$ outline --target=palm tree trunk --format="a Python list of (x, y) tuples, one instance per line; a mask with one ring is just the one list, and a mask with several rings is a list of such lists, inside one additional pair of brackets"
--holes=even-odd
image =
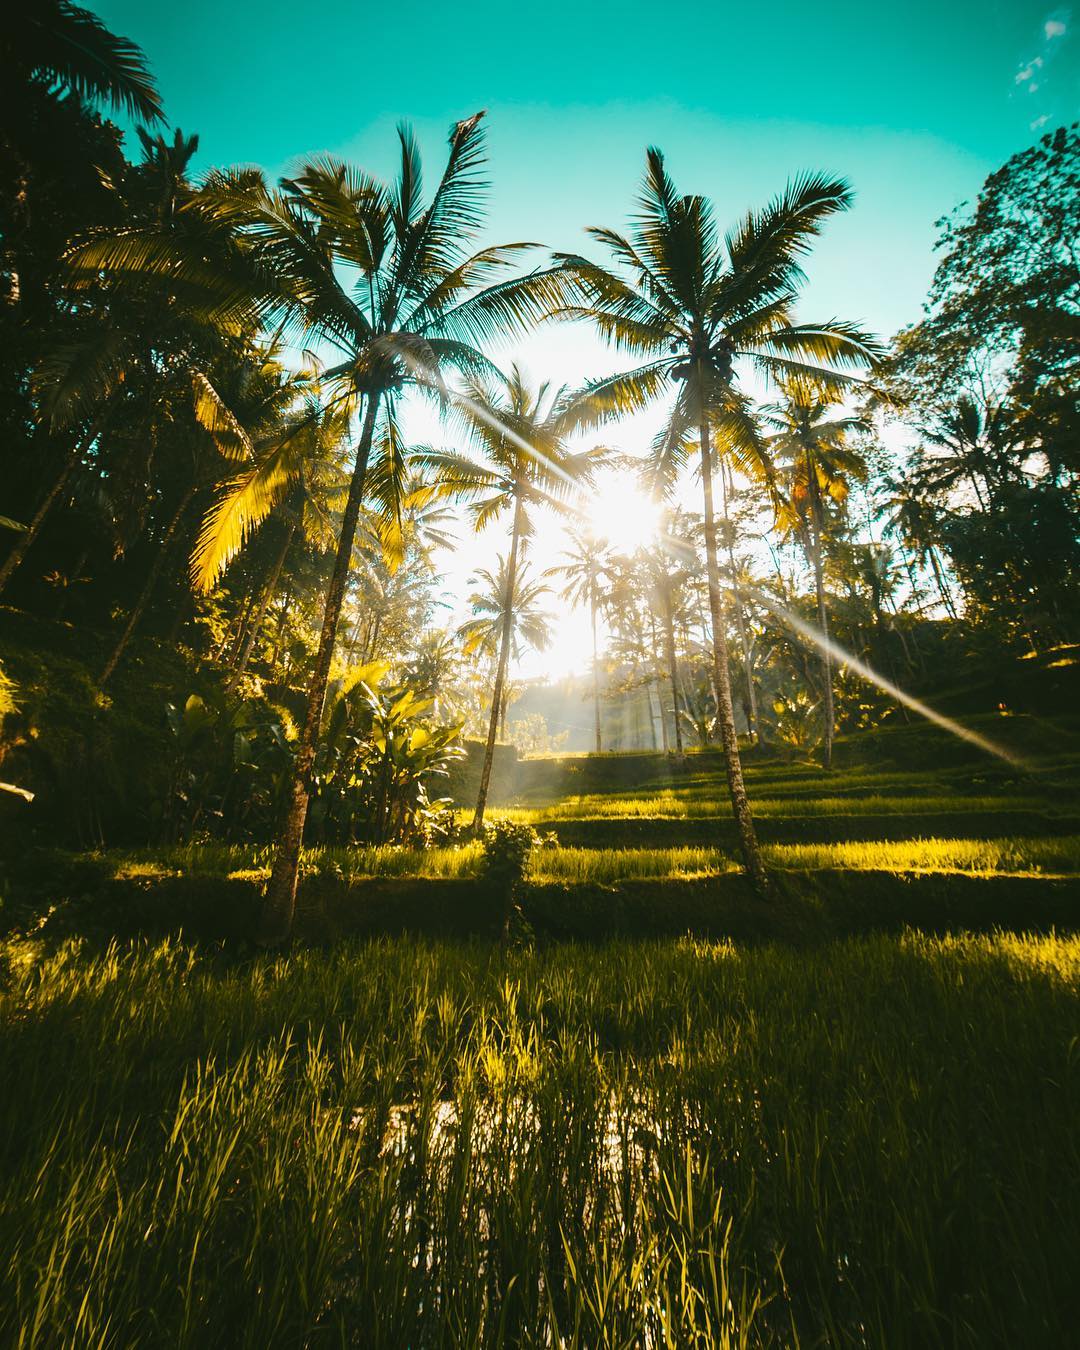
[(742, 593), (739, 583), (733, 548), (733, 533), (730, 520), (727, 470), (721, 465), (722, 502), (729, 567), (729, 577), (733, 595), (737, 629), (739, 636), (747, 693), (748, 720), (753, 743), (760, 745), (760, 728), (752, 670), (751, 650), (746, 627)]
[(650, 611), (651, 649), (653, 676), (651, 683), (655, 687), (661, 732), (662, 748), (665, 757), (670, 753), (670, 742), (663, 702), (662, 683), (660, 675), (660, 665), (657, 649), (657, 636), (655, 620)]
[(928, 555), (939, 592), (947, 612), (951, 618), (956, 619), (957, 614), (952, 596), (945, 582), (936, 551), (932, 545), (928, 549)]
[(104, 687), (124, 654), (128, 643), (150, 600), (165, 561), (173, 537), (183, 515), (195, 494), (197, 485), (193, 482), (186, 490), (165, 532), (153, 563), (147, 575), (143, 586), (121, 634), (99, 677), (99, 685)]
[(260, 630), (270, 603), (276, 591), (279, 578), (295, 533), (296, 524), (290, 524), (268, 581), (254, 613), (249, 617), (246, 636), (243, 647), (233, 671), (226, 685), (226, 690), (231, 690), (244, 672), (251, 655), (256, 638)]
[(507, 591), (500, 638), (499, 654), (492, 699), (492, 705), (477, 802), (472, 823), (472, 831), (479, 831), (483, 824), (494, 754), (494, 750), (509, 656), (509, 651), (513, 625), (513, 610), (515, 595), (519, 540), (521, 531), (523, 500), (519, 494), (515, 507), (511, 543), (507, 569)]
[(591, 589), (590, 596), (592, 632), (593, 664), (593, 690), (594, 712), (595, 750), (597, 754), (602, 753), (601, 722), (599, 682), (597, 636), (597, 607), (595, 591)]
[(672, 696), (674, 731), (677, 755), (680, 760), (684, 757), (679, 700), (677, 662), (670, 594), (664, 593), (664, 643)]
[(366, 472), (380, 399), (379, 391), (367, 394), (367, 405), (325, 604), (319, 648), (309, 688), (304, 723), (299, 737), (286, 809), (270, 878), (262, 905), (257, 940), (264, 946), (278, 945), (288, 940), (292, 925), (301, 847), (310, 794), (310, 780), (328, 680), (363, 496)]
[(832, 682), (832, 665), (829, 647), (829, 626), (824, 584), (822, 553), (822, 515), (814, 464), (808, 463), (808, 484), (811, 501), (811, 523), (810, 538), (815, 581), (819, 630), (824, 640), (821, 650), (821, 658), (823, 671), (825, 714), (824, 768), (831, 769), (835, 722)]
[(723, 623), (715, 518), (713, 500), (710, 432), (707, 419), (703, 417), (700, 426), (701, 468), (704, 498), (705, 533), (709, 602), (712, 630), (713, 673), (717, 698), (717, 708), (730, 796), (737, 827), (744, 866), (754, 889), (763, 896), (769, 887), (757, 840), (743, 777), (735, 727), (731, 692), (726, 635)]

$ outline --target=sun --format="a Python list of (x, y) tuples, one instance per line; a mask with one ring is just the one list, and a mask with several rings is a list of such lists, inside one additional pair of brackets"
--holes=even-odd
[(660, 526), (661, 505), (638, 488), (625, 474), (612, 473), (599, 476), (588, 507), (588, 515), (591, 532), (606, 541), (619, 553), (630, 553), (654, 538)]

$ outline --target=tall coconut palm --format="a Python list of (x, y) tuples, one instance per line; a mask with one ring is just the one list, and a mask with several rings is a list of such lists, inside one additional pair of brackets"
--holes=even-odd
[[(220, 371), (219, 387), (228, 390), (228, 404), (201, 370), (190, 371), (195, 425), (178, 438), (167, 413), (164, 421), (173, 434), (165, 437), (165, 446), (156, 447), (156, 459), (183, 460), (181, 482), (172, 513), (165, 524), (134, 604), (98, 678), (103, 688), (116, 669), (151, 600), (173, 542), (190, 507), (200, 491), (216, 483), (252, 457), (253, 448), (248, 429), (254, 427), (275, 408), (289, 382), (287, 374), (273, 359), (253, 350), (245, 360), (232, 362)], [(177, 455), (175, 441), (180, 440), (181, 452)], [(167, 454), (170, 439), (173, 453)]]
[[(940, 554), (940, 534), (938, 513), (928, 499), (917, 472), (911, 475), (887, 476), (882, 483), (887, 494), (883, 507), (886, 514), (885, 530), (894, 537), (915, 561), (916, 565), (929, 565), (942, 603), (949, 618), (956, 618), (957, 613), (951, 592), (946, 581)], [(916, 583), (911, 578), (913, 592)]]
[(592, 645), (592, 674), (594, 717), (595, 752), (602, 753), (602, 742), (598, 642), (598, 621), (605, 585), (612, 575), (612, 560), (610, 546), (589, 531), (577, 529), (569, 529), (570, 546), (562, 553), (566, 561), (552, 568), (552, 575), (563, 577), (564, 582), (560, 595), (574, 606), (586, 605), (590, 613)]
[[(663, 544), (674, 537), (666, 532), (660, 548), (640, 550), (640, 555), (653, 613), (659, 614), (662, 628), (664, 655), (671, 692), (676, 753), (681, 761), (684, 754), (678, 664), (675, 636), (675, 625), (685, 605), (685, 588), (690, 575), (682, 551)], [(666, 726), (661, 708), (662, 727)]]
[(559, 266), (515, 277), (507, 271), (527, 245), (518, 243), (467, 252), (481, 224), (486, 187), (481, 113), (452, 127), (447, 164), (428, 203), (423, 201), (420, 153), (410, 129), (400, 129), (400, 169), (392, 186), (331, 158), (316, 159), (272, 190), (257, 170), (213, 175), (191, 209), (232, 232), (242, 256), (230, 269), (212, 268), (198, 251), (139, 233), (98, 242), (82, 264), (165, 278), (171, 286), (205, 292), (208, 312), (234, 316), (254, 306), (265, 319), (284, 320), (293, 331), (336, 348), (340, 359), (322, 375), (333, 403), (360, 413), (355, 456), (324, 607), (322, 628), (277, 849), (260, 922), (259, 941), (275, 945), (289, 937), (316, 742), (358, 524), (366, 492), (369, 459), (380, 421), (391, 458), (388, 477), (404, 482), (407, 469), (395, 411), (399, 392), (410, 385), (445, 399), (444, 371), (484, 376), (492, 369), (476, 345), (543, 319), (566, 298)]
[(552, 391), (546, 383), (533, 391), (516, 365), (498, 388), (478, 380), (467, 381), (456, 412), (466, 434), (484, 454), (480, 461), (459, 452), (433, 450), (416, 455), (416, 462), (440, 483), (445, 494), (470, 500), (474, 526), (479, 532), (505, 512), (511, 513), (511, 534), (506, 558), (508, 606), (505, 613), (495, 674), (495, 686), (473, 828), (478, 830), (483, 824), (502, 694), (510, 651), (516, 571), (534, 533), (536, 509), (545, 506), (563, 509), (608, 453), (602, 447), (574, 453), (566, 443), (567, 405), (564, 391)]
[(796, 376), (782, 382), (782, 400), (763, 409), (764, 422), (773, 431), (768, 443), (776, 458), (786, 462), (791, 519), (814, 571), (818, 626), (824, 640), (820, 650), (825, 721), (823, 751), (825, 768), (831, 767), (835, 725), (828, 610), (823, 561), (823, 540), (826, 528), (825, 499), (841, 504), (845, 499), (852, 479), (866, 479), (865, 459), (847, 444), (846, 438), (854, 431), (865, 429), (865, 420), (857, 416), (836, 416), (837, 400), (827, 389)]
[(476, 577), (484, 586), (468, 597), (474, 616), (458, 627), (457, 635), (463, 642), (464, 655), (481, 654), (491, 660), (496, 671), (493, 683), (491, 719), (489, 723), (489, 742), (485, 749), (485, 802), (491, 767), (488, 759), (493, 743), (490, 736), (490, 726), (505, 725), (507, 707), (510, 701), (509, 665), (519, 660), (526, 649), (543, 650), (551, 643), (552, 615), (540, 607), (540, 598), (550, 593), (550, 588), (541, 580), (532, 580), (523, 561), (514, 569), (509, 558), (498, 554), (496, 570), (478, 569)]
[[(323, 611), (323, 620), (279, 843), (260, 921), (260, 941), (283, 942), (291, 930), (298, 868), (316, 741), (361, 509), (368, 489), (369, 460), (379, 426), (389, 457), (383, 483), (406, 483), (407, 465), (396, 416), (397, 397), (408, 385), (446, 399), (445, 370), (481, 376), (493, 370), (477, 345), (542, 319), (566, 298), (559, 267), (512, 277), (508, 271), (527, 243), (467, 250), (482, 221), (484, 147), (480, 113), (452, 128), (447, 164), (428, 203), (423, 200), (420, 154), (410, 130), (400, 130), (401, 168), (392, 186), (332, 159), (317, 159), (272, 190), (257, 170), (214, 175), (181, 214), (203, 224), (180, 237), (162, 230), (136, 229), (98, 238), (78, 251), (78, 264), (86, 273), (157, 280), (192, 309), (225, 326), (257, 317), (336, 349), (339, 359), (323, 372), (329, 406), (360, 414), (354, 459)], [(204, 248), (204, 237), (217, 243), (225, 230), (234, 247), (221, 253)]]
[[(110, 440), (135, 446), (134, 455), (152, 452), (156, 415), (167, 407), (166, 390), (175, 382), (186, 389), (195, 379), (197, 404), (216, 397), (209, 375), (216, 366), (234, 367), (244, 344), (207, 321), (200, 304), (193, 312), (179, 295), (164, 295), (158, 280), (144, 276), (118, 285), (116, 278), (92, 262), (83, 265), (84, 245), (77, 246), (66, 256), (64, 277), (77, 303), (79, 340), (68, 337), (41, 360), (33, 380), (39, 422), (34, 436), (46, 461), (62, 446), (59, 468), (27, 526), (0, 568), (0, 591), (22, 563), (50, 514), (87, 459), (99, 465), (110, 460)], [(140, 131), (144, 157), (113, 187), (129, 226), (124, 236), (146, 232), (178, 249), (190, 240), (190, 218), (180, 210), (193, 191), (186, 175), (199, 140), (177, 131), (171, 143)], [(109, 462), (108, 476), (112, 482), (124, 476)], [(206, 231), (198, 229), (199, 245), (205, 249)], [(223, 430), (230, 414), (215, 416)]]
[(729, 586), (742, 660), (746, 697), (745, 709), (751, 738), (754, 744), (760, 744), (761, 732), (753, 670), (752, 645), (747, 616), (747, 602), (740, 569), (735, 555), (736, 527), (731, 515), (731, 507), (736, 495), (735, 485), (730, 462), (722, 460), (720, 466), (722, 511), (724, 519), (724, 541), (728, 562)]
[(869, 364), (879, 356), (878, 344), (854, 325), (834, 320), (823, 324), (796, 323), (792, 310), (804, 277), (800, 263), (827, 218), (849, 206), (852, 193), (845, 182), (814, 174), (800, 178), (764, 210), (751, 213), (721, 241), (709, 200), (699, 196), (678, 196), (657, 149), (650, 149), (638, 212), (628, 238), (610, 229), (594, 228), (589, 233), (614, 256), (616, 271), (575, 255), (563, 258), (577, 282), (578, 303), (564, 308), (564, 317), (590, 319), (615, 346), (646, 360), (642, 365), (591, 384), (579, 405), (583, 422), (638, 411), (676, 387), (666, 431), (658, 446), (658, 456), (674, 470), (681, 467), (696, 439), (703, 490), (713, 661), (728, 782), (745, 866), (757, 889), (764, 891), (767, 882), (743, 780), (734, 722), (721, 599), (713, 489), (714, 433), (721, 432), (728, 450), (753, 464), (760, 443), (745, 399), (737, 389), (737, 367), (742, 361), (770, 379), (804, 371), (835, 384), (843, 379), (837, 368)]

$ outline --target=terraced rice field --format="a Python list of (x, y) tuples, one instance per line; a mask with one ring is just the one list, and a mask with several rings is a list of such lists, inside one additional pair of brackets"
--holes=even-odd
[[(23, 1347), (430, 1347), (645, 1348), (1066, 1346), (1080, 1323), (1080, 1131), (1080, 827), (1075, 760), (1043, 761), (1037, 772), (980, 764), (918, 772), (885, 764), (825, 774), (806, 766), (751, 762), (746, 776), (777, 895), (763, 906), (738, 877), (723, 778), (715, 759), (635, 757), (526, 764), (517, 793), (492, 808), (550, 836), (534, 854), (524, 932), (510, 946), (475, 937), (460, 912), (484, 892), (482, 847), (469, 839), (430, 849), (309, 848), (300, 898), (377, 916), (276, 957), (212, 940), (72, 938), (50, 921), (0, 940), (0, 1080), (18, 1088), (0, 1096), (0, 1343)], [(212, 924), (268, 876), (270, 848), (205, 844), (68, 860), (74, 889), (104, 876), (103, 899), (165, 912), (196, 894)], [(342, 932), (392, 932), (404, 905), (419, 936), (341, 939)], [(1028, 932), (1042, 894), (1057, 917)], [(739, 944), (678, 935), (745, 933)]]

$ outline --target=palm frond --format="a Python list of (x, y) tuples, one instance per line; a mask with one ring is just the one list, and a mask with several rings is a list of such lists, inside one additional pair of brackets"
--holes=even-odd
[(289, 479), (280, 455), (268, 457), (247, 472), (231, 480), (204, 517), (190, 560), (190, 575), (193, 588), (202, 592), (210, 591), (231, 560), (240, 552), (247, 540), (273, 510), (286, 490)]
[(51, 425), (57, 429), (71, 426), (86, 417), (93, 409), (103, 406), (120, 386), (126, 368), (135, 355), (133, 337), (119, 326), (110, 326), (91, 340), (56, 348), (41, 364), (35, 373), (33, 383), (42, 410)]
[(607, 378), (588, 382), (572, 402), (567, 411), (567, 418), (577, 430), (595, 427), (615, 418), (643, 411), (665, 387), (671, 359), (667, 358), (627, 372), (621, 372)]
[(38, 0), (23, 11), (14, 12), (6, 18), (7, 46), (15, 48), (16, 60), (54, 83), (64, 85), (90, 103), (104, 104), (149, 124), (163, 120), (161, 98), (142, 49), (131, 40), (113, 33), (91, 11), (60, 0)]
[(251, 461), (254, 457), (254, 449), (249, 436), (203, 371), (194, 369), (191, 374), (194, 410), (196, 421), (208, 432), (220, 454), (229, 461), (240, 463)]

